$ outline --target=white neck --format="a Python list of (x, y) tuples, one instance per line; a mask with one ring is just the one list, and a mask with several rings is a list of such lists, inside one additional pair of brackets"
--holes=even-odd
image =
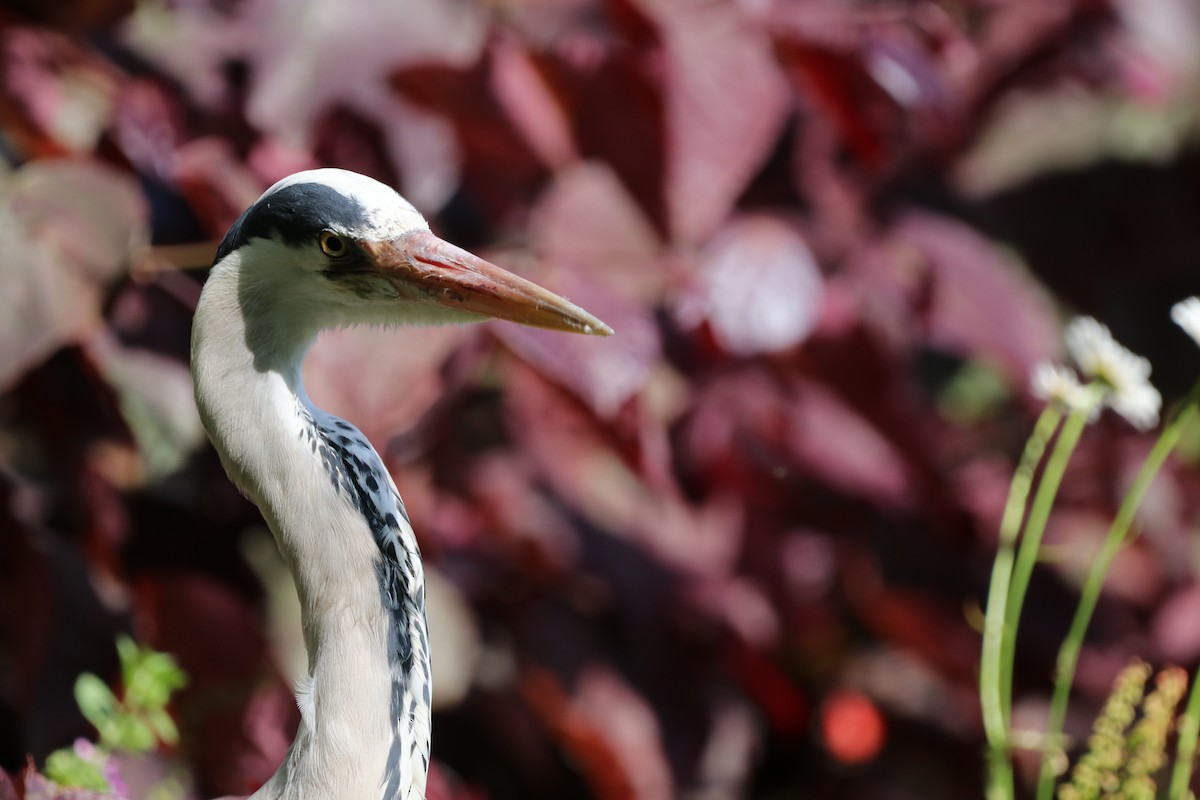
[[(318, 329), (296, 329), (295, 320), (314, 317), (271, 307), (260, 288), (248, 284), (236, 252), (212, 270), (195, 315), (192, 350), (196, 397), (202, 420), (232, 480), (259, 506), (293, 575), (300, 600), (310, 675), (299, 699), (305, 719), (285, 762), (255, 798), (344, 798), (348, 800), (381, 800), (388, 780), (389, 750), (394, 743), (393, 668), (389, 667), (389, 625), (395, 624), (381, 604), (378, 574), (382, 551), (364, 515), (332, 482), (312, 437), (312, 416), (331, 419), (311, 406), (300, 381), (300, 367)], [(419, 559), (406, 522), (399, 546), (419, 568)], [(424, 772), (409, 779), (423, 797)], [(424, 635), (423, 592), (417, 625)], [(428, 753), (427, 720), (424, 750)]]

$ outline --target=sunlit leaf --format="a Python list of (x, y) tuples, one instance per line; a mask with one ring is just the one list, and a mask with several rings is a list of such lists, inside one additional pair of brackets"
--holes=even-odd
[(0, 300), (0, 386), (8, 385), (25, 370), (65, 344), (87, 335), (100, 322), (100, 305), (108, 284), (124, 272), (143, 246), (147, 237), (145, 203), (131, 178), (92, 161), (34, 162), (0, 178), (0, 249), (21, 256), (5, 258), (0, 266), (0, 282), (5, 288)]
[(62, 787), (89, 789), (99, 791), (109, 791), (111, 788), (100, 767), (94, 762), (84, 759), (72, 749), (67, 748), (52, 752), (47, 758), (45, 764), (45, 776)]
[(173, 719), (167, 711), (162, 708), (151, 708), (146, 713), (146, 720), (148, 725), (153, 732), (157, 739), (168, 745), (176, 745), (179, 741), (179, 731)]
[(87, 719), (103, 733), (106, 728), (111, 725), (117, 706), (117, 699), (109, 687), (98, 677), (89, 673), (84, 673), (77, 678), (75, 686), (75, 697), (80, 710)]
[(676, 317), (688, 329), (706, 321), (718, 342), (729, 352), (738, 355), (750, 355), (781, 350), (800, 343), (815, 326), (823, 299), (823, 280), (814, 258), (799, 233), (785, 222), (765, 217), (751, 217), (732, 223), (710, 243), (698, 269), (694, 286), (676, 302)]

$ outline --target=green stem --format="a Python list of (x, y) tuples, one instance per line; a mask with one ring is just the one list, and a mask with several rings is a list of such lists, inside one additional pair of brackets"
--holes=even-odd
[(1045, 527), (1067, 465), (1088, 420), (1089, 409), (1076, 409), (1070, 414), (1059, 432), (1057, 440), (1039, 481), (1017, 553), (1007, 599), (1008, 611), (1004, 619), (1004, 630), (1000, 658), (1001, 702), (1006, 721), (1011, 719), (1011, 702), (1017, 631), (1029, 583), (1039, 555)]
[(1193, 678), (1187, 706), (1178, 723), (1178, 740), (1176, 756), (1168, 792), (1168, 800), (1184, 800), (1188, 797), (1190, 782), (1200, 729), (1200, 672)]
[(1176, 446), (1183, 430), (1196, 415), (1200, 389), (1199, 382), (1192, 390), (1180, 411), (1159, 437), (1125, 497), (1083, 584), (1080, 600), (1069, 631), (1060, 648), (1056, 664), (1055, 681), (1047, 725), (1047, 742), (1052, 746), (1043, 753), (1036, 796), (1038, 800), (1051, 800), (1056, 778), (1050, 757), (1054, 745), (1060, 738), (1071, 688), (1082, 643), (1111, 564), (1116, 554), (1125, 543), (1131, 523), (1147, 491), (1166, 459)]
[(1009, 758), (1008, 716), (1002, 698), (1000, 660), (1008, 600), (1008, 591), (1013, 569), (1015, 547), (1034, 475), (1048, 442), (1058, 427), (1063, 414), (1053, 402), (1042, 412), (1026, 445), (1013, 477), (1000, 526), (998, 548), (993, 564), (987, 602), (980, 668), (980, 697), (988, 750), (988, 780), (987, 797), (991, 800), (1001, 800), (1014, 797), (1012, 764)]

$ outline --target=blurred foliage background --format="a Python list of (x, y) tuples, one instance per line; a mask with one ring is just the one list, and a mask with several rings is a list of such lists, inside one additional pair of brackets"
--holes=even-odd
[[(961, 798), (981, 796), (981, 728), (976, 691), (980, 611), (1008, 480), (1038, 407), (1026, 388), (1033, 363), (1058, 357), (1064, 315), (1091, 313), (1150, 361), (1169, 404), (1200, 374), (1200, 352), (1167, 319), (1171, 303), (1200, 289), (1200, 4), (1194, 0), (812, 0), (140, 0), (8, 0), (0, 14), (0, 766), (10, 770), (93, 733), (75, 705), (71, 686), (82, 670), (116, 680), (120, 632), (173, 654), (190, 678), (173, 707), (182, 742), (128, 772), (131, 789), (181, 764), (196, 797), (249, 793), (275, 769), (299, 720), (291, 685), (304, 659), (290, 579), (256, 511), (228, 483), (195, 417), (187, 363), (190, 318), (216, 243), (239, 212), (279, 177), (320, 164), (358, 170), (398, 187), (446, 238), (576, 299), (616, 328), (616, 338), (594, 342), (500, 325), (400, 332), (342, 331), (322, 338), (305, 368), (314, 400), (362, 427), (393, 470), (426, 554), (436, 686), (431, 798)], [(1119, 670), (1133, 656), (1192, 669), (1200, 659), (1197, 442), (1160, 477), (1140, 514), (1141, 538), (1119, 557), (1082, 658), (1068, 731), (1082, 738)], [(1152, 437), (1107, 416), (1085, 434), (1046, 535), (1055, 557), (1036, 574), (1019, 645), (1015, 724), (1036, 729), (1044, 715), (1053, 658), (1073, 610), (1078, 582)]]

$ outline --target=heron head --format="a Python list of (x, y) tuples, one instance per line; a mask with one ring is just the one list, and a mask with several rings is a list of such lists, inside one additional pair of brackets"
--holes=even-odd
[(338, 169), (320, 169), (297, 173), (274, 185), (237, 220), (218, 250), (217, 263), (236, 253), (249, 299), (258, 308), (267, 305), (307, 320), (315, 329), (358, 324), (396, 325), (465, 322), (495, 318), (551, 329), (601, 335), (612, 334), (607, 325), (565, 299), (435, 236), (420, 213), (393, 189), (366, 176)]

